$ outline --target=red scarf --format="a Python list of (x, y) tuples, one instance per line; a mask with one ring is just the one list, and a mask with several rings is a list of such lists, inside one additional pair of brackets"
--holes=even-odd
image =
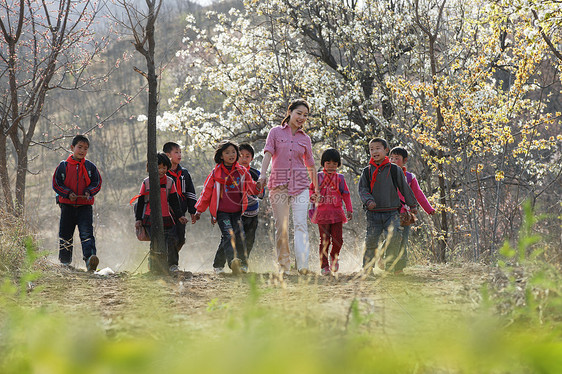
[[(233, 177), (233, 175), (237, 170), (240, 174), (240, 170), (241, 166), (236, 162), (232, 165), (229, 171), (223, 162), (222, 162), (216, 166), (214, 170), (214, 179), (218, 182), (223, 185), (231, 183), (234, 184), (236, 183)], [(218, 173), (219, 169), (223, 173)]]
[(172, 171), (171, 169), (167, 171), (169, 172), (171, 176), (175, 177), (176, 183), (176, 188), (177, 192), (181, 199), (182, 197), (183, 199), (181, 184), (180, 175), (181, 177), (181, 170), (178, 165), (178, 171), (176, 172)]
[(75, 160), (71, 154), (66, 160), (69, 164), (74, 166), (79, 165), (79, 179), (83, 176), (86, 182), (86, 186), (89, 186), (91, 182), (87, 170), (85, 166), (85, 158), (79, 161)]
[(224, 185), (232, 184), (237, 185), (237, 183), (234, 178), (233, 175), (237, 170), (239, 174), (241, 174), (240, 170), (241, 166), (236, 162), (231, 166), (231, 170), (227, 169), (223, 162), (222, 162), (216, 166), (214, 170), (214, 178), (221, 186), (220, 197), (222, 198), (224, 190)]
[(377, 165), (373, 159), (372, 156), (369, 163), (369, 164), (375, 167), (375, 171), (373, 172), (370, 184), (371, 191), (372, 193), (373, 189), (376, 179), (378, 172), (380, 168), (387, 164), (390, 164), (389, 158), (387, 157), (379, 164)]
[(404, 173), (405, 176), (407, 176), (406, 172), (407, 172), (406, 166), (403, 166), (402, 169)]
[(339, 190), (338, 181), (338, 175), (336, 172), (332, 173), (334, 177), (326, 171), (325, 167), (323, 170), (324, 176), (324, 178), (319, 188), (320, 190), (325, 186), (327, 185), (332, 186), (341, 196), (341, 191)]

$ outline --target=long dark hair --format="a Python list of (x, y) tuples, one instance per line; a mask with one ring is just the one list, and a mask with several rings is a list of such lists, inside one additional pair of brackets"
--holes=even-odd
[(283, 120), (282, 119), (281, 126), (282, 126), (287, 122), (289, 121), (290, 116), (290, 112), (291, 112), (298, 107), (302, 105), (306, 107), (309, 112), (310, 112), (310, 104), (304, 99), (300, 98), (292, 101), (289, 105), (287, 110), (287, 114)]

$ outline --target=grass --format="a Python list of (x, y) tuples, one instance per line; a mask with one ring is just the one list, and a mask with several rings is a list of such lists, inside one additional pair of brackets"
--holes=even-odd
[[(156, 372), (177, 373), (191, 372), (214, 373), (434, 373), (527, 373), (531, 372), (558, 373), (562, 371), (562, 345), (559, 326), (532, 326), (517, 323), (506, 327), (505, 321), (496, 314), (492, 305), (484, 306), (470, 319), (442, 320), (438, 328), (421, 329), (410, 321), (401, 321), (393, 332), (382, 333), (357, 300), (353, 300), (349, 313), (349, 324), (334, 325), (325, 320), (309, 320), (265, 306), (259, 291), (250, 284), (250, 293), (239, 308), (210, 308), (207, 313), (222, 315), (211, 329), (195, 331), (186, 324), (166, 325), (155, 320), (134, 333), (109, 337), (103, 327), (90, 314), (68, 316), (61, 310), (22, 307), (21, 298), (30, 297), (4, 288), (1, 301), (4, 308), (0, 330), (0, 372), (5, 373), (150, 373)], [(151, 318), (160, 313), (163, 319), (169, 318), (164, 307), (152, 311)], [(145, 302), (153, 308), (155, 304), (139, 299), (140, 304)], [(415, 320), (424, 319), (416, 313)]]
[[(447, 303), (454, 303), (456, 295), (438, 279), (432, 283), (404, 278), (391, 278), (358, 284), (361, 292), (339, 300), (347, 306), (340, 314), (330, 314), (336, 307), (329, 302), (339, 296), (321, 294), (344, 288), (345, 284), (310, 281), (278, 287), (259, 277), (237, 279), (200, 277), (201, 289), (194, 288), (195, 282), (180, 285), (167, 279), (141, 275), (103, 280), (78, 272), (70, 274), (48, 274), (51, 290), (28, 291), (21, 284), (28, 282), (24, 275), (20, 285), (11, 281), (4, 282), (0, 292), (0, 373), (186, 373), (319, 373), (562, 373), (561, 278), (553, 275), (551, 266), (539, 260), (540, 243), (530, 229), (531, 222), (514, 249), (507, 243), (502, 250), (503, 258), (493, 275), (478, 293), (480, 302), (473, 312), (447, 310)], [(189, 302), (196, 302), (211, 294), (203, 307), (188, 312), (178, 300), (187, 293)], [(99, 305), (114, 299), (122, 303), (118, 313), (110, 314)], [(435, 286), (440, 297), (431, 297), (421, 291)], [(231, 287), (221, 293), (216, 289), (204, 295), (205, 287)], [(34, 261), (33, 252), (28, 247), (23, 263)], [(84, 291), (96, 290), (100, 296), (94, 299)], [(505, 303), (521, 296), (521, 303)], [(109, 288), (118, 286), (120, 292), (110, 293)], [(459, 279), (458, 286), (466, 286), (466, 279)], [(115, 330), (107, 327), (107, 323), (121, 327)], [(66, 292), (59, 294), (59, 287), (67, 287)], [(387, 299), (385, 303), (373, 296), (382, 296)]]

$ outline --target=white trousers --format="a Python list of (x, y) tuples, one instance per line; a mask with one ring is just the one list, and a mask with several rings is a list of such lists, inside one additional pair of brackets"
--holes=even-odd
[(307, 188), (299, 194), (294, 196), (290, 196), (286, 186), (282, 186), (271, 190), (269, 195), (275, 222), (275, 232), (277, 259), (280, 271), (288, 271), (290, 267), (289, 228), (289, 213), (291, 207), (293, 216), (294, 240), (294, 248), (297, 270), (307, 269), (310, 249), (307, 222), (309, 200), (309, 192)]

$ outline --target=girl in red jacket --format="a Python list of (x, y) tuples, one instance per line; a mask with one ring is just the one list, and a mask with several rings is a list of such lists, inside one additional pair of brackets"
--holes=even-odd
[(239, 154), (239, 147), (231, 141), (222, 141), (216, 147), (214, 159), (217, 165), (205, 180), (203, 190), (195, 206), (197, 211), (192, 219), (192, 223), (196, 222), (208, 207), (210, 211), (212, 224), (218, 223), (221, 230), (221, 241), (217, 250), (213, 265), (217, 275), (223, 272), (226, 261), (234, 274), (246, 273), (248, 269), (245, 265), (246, 252), (243, 229), (241, 223), (241, 215), (246, 210), (248, 203), (248, 194), (256, 195), (260, 192), (247, 169), (238, 164)]

